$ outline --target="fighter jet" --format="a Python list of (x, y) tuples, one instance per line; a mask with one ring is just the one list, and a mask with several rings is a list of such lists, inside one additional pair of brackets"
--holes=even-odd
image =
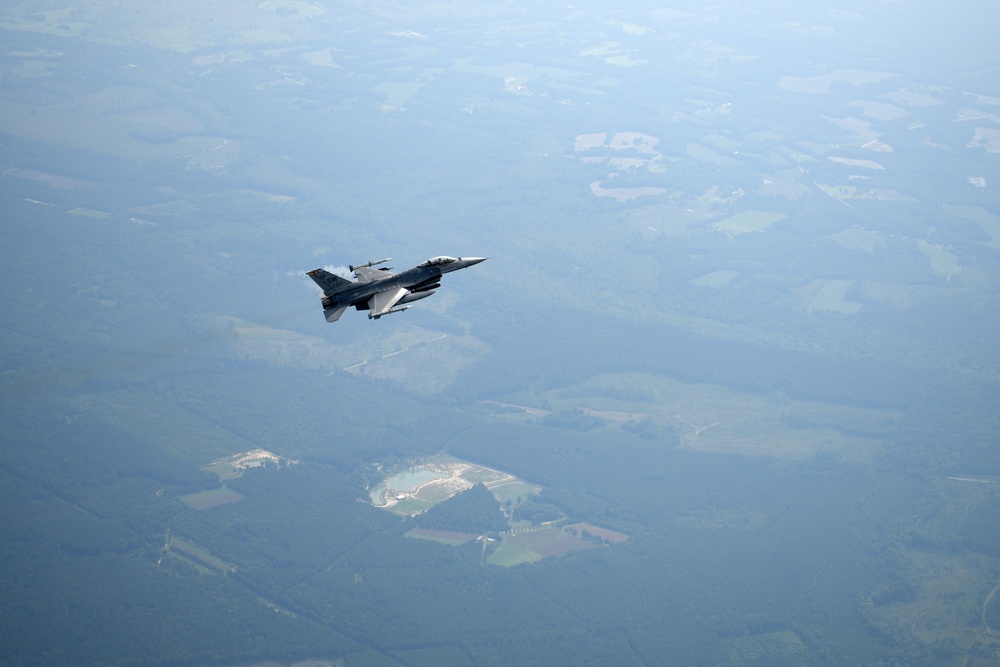
[(308, 275), (323, 289), (322, 302), (325, 317), (328, 322), (336, 322), (351, 305), (358, 310), (369, 310), (368, 319), (377, 319), (385, 315), (400, 312), (409, 308), (411, 303), (429, 296), (439, 287), (443, 274), (475, 265), (488, 258), (482, 257), (456, 258), (448, 256), (438, 256), (398, 273), (391, 273), (391, 267), (373, 268), (392, 260), (387, 258), (349, 267), (357, 280), (353, 281), (321, 269), (309, 271)]

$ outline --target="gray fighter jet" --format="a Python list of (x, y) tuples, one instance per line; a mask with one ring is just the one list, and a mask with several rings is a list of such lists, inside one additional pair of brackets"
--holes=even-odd
[(352, 281), (319, 268), (307, 273), (323, 290), (322, 303), (327, 322), (336, 322), (351, 305), (358, 310), (369, 310), (369, 319), (377, 319), (384, 315), (400, 312), (409, 308), (411, 303), (429, 296), (439, 287), (443, 274), (484, 262), (486, 257), (457, 258), (448, 256), (438, 256), (399, 273), (392, 273), (390, 268), (373, 268), (390, 260), (389, 258), (372, 261), (350, 268), (357, 280)]

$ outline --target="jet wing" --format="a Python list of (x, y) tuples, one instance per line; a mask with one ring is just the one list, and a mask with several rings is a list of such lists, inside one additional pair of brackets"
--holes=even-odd
[(359, 282), (370, 282), (390, 277), (396, 275), (386, 270), (379, 269), (361, 266), (354, 269), (354, 274), (358, 281)]
[(368, 302), (370, 312), (368, 317), (378, 317), (384, 314), (391, 309), (402, 298), (409, 293), (407, 289), (400, 287), (394, 289), (390, 289), (376, 293)]
[(337, 307), (324, 309), (324, 314), (326, 321), (331, 323), (337, 321), (349, 307), (349, 305), (346, 305)]

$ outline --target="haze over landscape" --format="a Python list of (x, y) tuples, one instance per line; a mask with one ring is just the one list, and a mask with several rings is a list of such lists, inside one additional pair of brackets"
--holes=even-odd
[[(1000, 199), (1000, 61), (994, 41), (1000, 5), (985, 2), (757, 0), (719, 3), (389, 2), (48, 2), (24, 0), (0, 8), (0, 201), (5, 239), (0, 247), (0, 665), (876, 665), (994, 666), (1000, 659)], [(491, 259), (446, 278), (435, 296), (375, 322), (354, 311), (328, 325), (309, 272), (389, 257), (399, 271), (441, 254)]]

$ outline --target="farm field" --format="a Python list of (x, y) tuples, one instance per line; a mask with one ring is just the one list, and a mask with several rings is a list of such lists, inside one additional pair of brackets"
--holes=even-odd
[(630, 423), (654, 433), (667, 431), (677, 434), (680, 449), (802, 460), (823, 453), (836, 455), (846, 461), (871, 462), (880, 452), (884, 441), (898, 422), (899, 414), (891, 409), (870, 408), (790, 398), (779, 393), (764, 394), (744, 392), (712, 384), (687, 382), (662, 376), (637, 373), (599, 375), (581, 384), (548, 391), (533, 398), (533, 403), (547, 406), (546, 410), (519, 405), (521, 397), (511, 396), (505, 404), (512, 411), (496, 413), (496, 418), (523, 421), (528, 414), (543, 424), (551, 414), (583, 414), (596, 419), (591, 428), (611, 428)]

